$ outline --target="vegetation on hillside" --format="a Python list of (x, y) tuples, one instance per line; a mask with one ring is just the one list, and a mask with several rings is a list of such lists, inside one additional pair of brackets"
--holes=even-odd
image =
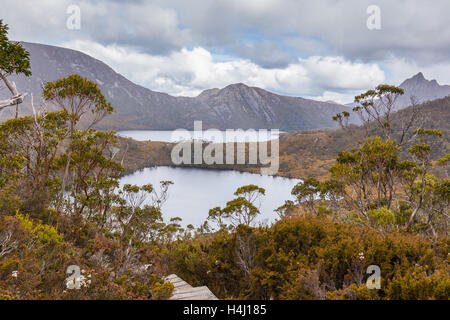
[[(366, 108), (376, 108), (380, 119), (370, 121), (363, 132), (346, 127), (345, 120), (341, 122), (348, 135), (356, 134), (358, 147), (339, 153), (335, 163), (330, 169), (329, 179), (320, 181), (315, 178), (306, 178), (291, 190), (297, 201), (289, 201), (277, 210), (281, 219), (272, 226), (251, 226), (249, 222), (236, 225), (235, 214), (253, 217), (259, 213), (253, 202), (242, 198), (241, 194), (258, 192), (257, 186), (247, 186), (236, 191), (237, 199), (230, 201), (224, 209), (216, 208), (210, 211), (210, 220), (220, 226), (217, 233), (199, 234), (189, 240), (175, 241), (170, 252), (172, 270), (193, 282), (207, 285), (222, 298), (269, 299), (450, 299), (449, 244), (448, 224), (449, 220), (450, 182), (446, 173), (441, 179), (430, 173), (433, 165), (445, 167), (442, 172), (448, 172), (448, 154), (436, 161), (432, 161), (434, 154), (432, 147), (441, 146), (443, 134), (439, 129), (416, 128), (418, 114), (409, 112), (397, 116), (409, 123), (400, 134), (385, 112), (390, 112), (389, 106), (383, 105), (383, 98), (393, 102), (402, 92), (397, 87), (381, 86), (355, 99)], [(368, 266), (378, 266), (381, 272), (380, 288), (373, 290), (366, 285)], [(401, 160), (402, 150), (400, 145), (408, 146), (409, 159)], [(368, 95), (377, 97), (377, 102), (365, 99)], [(372, 137), (371, 130), (381, 134)]]
[[(449, 245), (448, 237), (433, 243), (430, 239), (396, 231), (381, 233), (375, 229), (360, 226), (350, 223), (342, 223), (326, 217), (309, 214), (294, 216), (280, 220), (272, 227), (249, 227), (242, 225), (232, 232), (224, 231), (214, 234), (198, 235), (192, 239), (185, 239), (173, 242), (165, 256), (170, 265), (170, 272), (174, 272), (190, 283), (198, 285), (207, 285), (219, 298), (261, 299), (448, 299), (450, 295), (450, 277), (448, 267), (448, 257)], [(381, 270), (381, 290), (369, 290), (365, 284), (369, 276), (366, 271), (369, 265), (378, 265)]]
[[(320, 180), (324, 180), (330, 177), (329, 169), (334, 165), (339, 152), (357, 147), (358, 141), (363, 140), (366, 135), (371, 136), (381, 135), (382, 133), (376, 125), (370, 124), (367, 130), (363, 127), (351, 125), (346, 128), (302, 131), (295, 131), (281, 134), (279, 141), (279, 158), (280, 166), (277, 175), (286, 177), (299, 178), (309, 178), (313, 177)], [(403, 109), (391, 115), (391, 123), (396, 135), (400, 135), (403, 118), (408, 120), (418, 107), (420, 111), (420, 117), (416, 123), (416, 127), (420, 125), (425, 128), (434, 129), (440, 129), (442, 133), (442, 138), (432, 150), (433, 161), (439, 159), (450, 152), (450, 96)], [(150, 141), (138, 141), (118, 137), (121, 157), (128, 148), (123, 164), (127, 172), (132, 172), (136, 170), (151, 166), (168, 166), (173, 165), (170, 156), (174, 144)], [(205, 164), (197, 165), (192, 164), (187, 166), (207, 169), (234, 170), (256, 173), (260, 172), (260, 165), (209, 165)], [(403, 160), (409, 157), (408, 147), (412, 145), (409, 141), (400, 151), (400, 156)], [(432, 168), (434, 174), (441, 177), (446, 175), (442, 167), (436, 166)], [(224, 156), (226, 156), (226, 148), (224, 148)], [(204, 148), (209, 144), (205, 143)]]
[[(78, 124), (87, 113), (93, 115), (91, 125), (95, 124), (113, 110), (94, 82), (76, 75), (72, 75), (66, 78), (46, 83), (43, 96), (47, 103), (53, 103), (59, 110), (55, 112), (38, 113), (30, 117), (17, 117), (0, 124), (0, 298), (25, 299), (59, 298), (108, 299), (129, 298), (156, 299), (168, 297), (173, 287), (170, 283), (166, 283), (159, 277), (152, 263), (155, 250), (151, 248), (151, 242), (168, 242), (178, 227), (177, 223), (164, 224), (160, 209), (170, 182), (162, 182), (160, 192), (151, 186), (138, 187), (126, 185), (118, 191), (118, 180), (124, 168), (114, 159), (117, 153), (116, 141), (114, 132), (102, 132), (91, 129), (79, 129)], [(83, 277), (89, 278), (89, 284), (78, 290), (68, 290), (66, 280), (70, 276), (66, 272), (71, 265), (75, 265), (85, 271)], [(28, 55), (21, 55), (22, 61), (15, 61), (16, 68), (0, 71), (7, 74), (29, 71)], [(0, 47), (2, 59), (9, 59), (8, 45)], [(145, 198), (157, 199), (143, 206)], [(0, 28), (3, 39), (7, 29)], [(28, 67), (25, 71), (21, 69), (24, 65)]]
[[(219, 298), (268, 299), (448, 299), (450, 295), (448, 213), (450, 194), (448, 167), (449, 155), (434, 150), (448, 144), (447, 129), (410, 125), (400, 141), (394, 119), (411, 119), (412, 114), (371, 119), (365, 128), (348, 127), (345, 123), (346, 113), (336, 117), (343, 127), (339, 134), (353, 137), (351, 146), (340, 149), (326, 179), (306, 178), (291, 191), (297, 198), (278, 209), (279, 219), (273, 226), (255, 225), (259, 212), (257, 201), (266, 194), (264, 189), (254, 185), (240, 187), (224, 208), (212, 208), (206, 222), (196, 230), (192, 225), (182, 228), (177, 217), (165, 222), (161, 209), (172, 182), (163, 180), (159, 186), (119, 185), (119, 178), (126, 171), (121, 164), (128, 158), (134, 160), (147, 150), (135, 149), (130, 140), (116, 138), (114, 132), (102, 132), (80, 126), (87, 113), (92, 126), (114, 111), (94, 81), (75, 75), (45, 84), (43, 99), (57, 108), (56, 112), (37, 112), (32, 116), (14, 118), (0, 124), (0, 299), (167, 299), (173, 291), (173, 285), (163, 278), (173, 272), (193, 285), (207, 285)], [(30, 73), (28, 55), (15, 55), (20, 45), (7, 40), (7, 29), (0, 21), (0, 45), (0, 74)], [(357, 99), (364, 108), (378, 108), (371, 99), (402, 94), (396, 87), (381, 86)], [(381, 271), (381, 289), (370, 289), (367, 285), (367, 267), (377, 265)], [(149, 149), (155, 162), (167, 160), (165, 153), (171, 149), (162, 142), (157, 148)], [(440, 177), (433, 175), (433, 167), (440, 167)], [(289, 155), (297, 153), (294, 146)], [(10, 47), (16, 48), (10, 56)]]

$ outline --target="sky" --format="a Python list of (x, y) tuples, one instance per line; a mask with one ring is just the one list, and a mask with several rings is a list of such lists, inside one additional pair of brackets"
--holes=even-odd
[(195, 96), (207, 89), (224, 87), (232, 83), (243, 83), (281, 94), (344, 103), (352, 102), (354, 96), (381, 83), (397, 84), (419, 72), (423, 72), (426, 78), (435, 79), (442, 84), (450, 84), (450, 24), (448, 16), (450, 12), (450, 1), (446, 0), (314, 0), (133, 0), (129, 1), (111, 0), (0, 0), (0, 18), (10, 26), (10, 39), (60, 46), (81, 51), (102, 61), (132, 81), (149, 89), (174, 95)]

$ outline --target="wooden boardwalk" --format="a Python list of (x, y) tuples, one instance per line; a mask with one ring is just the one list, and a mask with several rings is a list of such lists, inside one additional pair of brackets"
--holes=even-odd
[(218, 300), (216, 296), (210, 291), (208, 287), (204, 286), (198, 287), (193, 287), (183, 280), (176, 275), (172, 274), (165, 278), (166, 281), (170, 281), (174, 286), (173, 296), (168, 300)]

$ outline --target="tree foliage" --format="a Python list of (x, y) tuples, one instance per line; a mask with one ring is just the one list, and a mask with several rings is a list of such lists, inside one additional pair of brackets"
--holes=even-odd
[[(197, 229), (190, 225), (183, 229), (177, 216), (165, 222), (162, 211), (172, 181), (161, 181), (160, 186), (118, 184), (124, 169), (119, 161), (117, 139), (113, 131), (96, 131), (93, 126), (114, 110), (95, 82), (76, 74), (45, 84), (43, 98), (57, 110), (7, 120), (0, 124), (0, 299), (167, 299), (175, 288), (163, 278), (174, 272), (193, 285), (207, 285), (219, 298), (270, 299), (446, 299), (450, 296), (448, 218), (450, 183), (448, 178), (439, 178), (431, 173), (436, 166), (448, 168), (448, 155), (436, 160), (434, 153), (444, 135), (441, 130), (417, 126), (417, 112), (404, 119), (400, 132), (394, 132), (391, 121), (396, 99), (404, 92), (400, 88), (383, 85), (354, 98), (361, 105), (355, 108), (364, 122), (367, 134), (355, 148), (340, 152), (327, 180), (305, 179), (292, 189), (295, 200), (289, 200), (276, 210), (280, 217), (276, 224), (255, 226), (265, 189), (254, 185), (241, 186), (224, 208), (212, 208), (205, 224)], [(7, 39), (7, 26), (0, 21), (0, 76), (8, 86), (7, 77), (12, 74), (30, 75), (29, 55), (21, 46)], [(382, 273), (382, 290), (369, 290), (365, 284), (367, 267), (374, 264), (380, 266)], [(67, 269), (74, 265), (80, 268), (80, 289), (70, 289)], [(349, 113), (342, 113), (333, 118), (347, 128)], [(209, 222), (215, 223), (216, 229), (210, 227)], [(374, 127), (377, 135), (369, 134)]]
[(23, 74), (26, 76), (31, 76), (31, 67), (30, 63), (29, 54), (21, 45), (20, 43), (13, 42), (9, 40), (7, 35), (8, 31), (8, 25), (4, 24), (0, 18), (0, 74), (5, 77), (14, 74)]

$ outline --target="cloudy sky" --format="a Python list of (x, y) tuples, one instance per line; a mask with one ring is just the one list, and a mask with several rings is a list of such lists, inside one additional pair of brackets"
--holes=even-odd
[[(195, 96), (205, 89), (223, 87), (231, 83), (241, 82), (282, 94), (351, 103), (354, 95), (382, 83), (398, 84), (421, 70), (428, 79), (436, 79), (441, 83), (450, 84), (450, 24), (448, 16), (450, 12), (450, 1), (446, 0), (314, 0), (136, 0), (132, 1), (108, 0), (0, 0), (0, 19), (10, 24), (10, 39), (56, 45), (79, 50), (103, 61), (131, 80), (150, 89), (177, 95)], [(73, 5), (80, 10), (80, 29), (76, 28), (74, 17)], [(368, 19), (371, 26), (378, 20), (381, 28), (369, 29), (367, 25)], [(379, 21), (375, 12), (368, 8), (375, 5), (380, 9)]]

